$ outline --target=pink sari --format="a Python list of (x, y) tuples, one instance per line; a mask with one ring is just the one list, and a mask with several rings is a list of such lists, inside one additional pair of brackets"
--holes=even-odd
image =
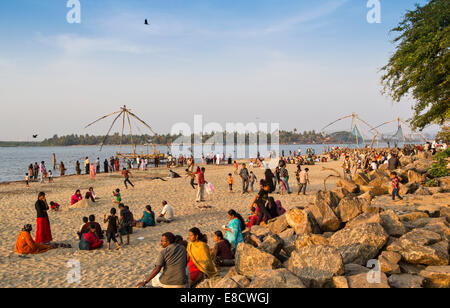
[(91, 164), (90, 167), (90, 175), (91, 179), (93, 179), (94, 181), (96, 174), (96, 168), (94, 164)]

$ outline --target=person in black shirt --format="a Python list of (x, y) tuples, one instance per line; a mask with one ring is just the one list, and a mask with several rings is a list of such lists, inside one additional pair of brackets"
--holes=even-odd
[(49, 209), (46, 199), (45, 192), (39, 192), (38, 199), (35, 204), (35, 208), (37, 213), (37, 222), (35, 240), (36, 243), (45, 244), (52, 242), (52, 237), (49, 220), (47, 212)]
[(258, 209), (258, 222), (257, 220), (256, 225), (260, 224), (263, 218), (266, 225), (268, 221), (270, 216), (270, 214), (266, 208), (266, 204), (268, 200), (269, 196), (268, 197), (269, 191), (269, 185), (263, 180), (262, 179), (261, 183), (263, 187), (258, 193), (255, 197), (250, 207), (252, 209), (256, 203), (256, 205)]
[(107, 218), (105, 213), (104, 218), (104, 223), (108, 223), (106, 232), (107, 242), (107, 247), (109, 251), (110, 249), (110, 244), (111, 240), (115, 243), (116, 247), (116, 250), (120, 249), (121, 247), (116, 238), (116, 235), (118, 232), (119, 219), (116, 215), (116, 209), (111, 207), (110, 214)]

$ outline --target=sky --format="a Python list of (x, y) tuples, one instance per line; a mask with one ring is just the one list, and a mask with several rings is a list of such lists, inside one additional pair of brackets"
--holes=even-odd
[[(389, 31), (397, 25), (406, 11), (414, 9), (416, 3), (425, 4), (426, 0), (381, 0), (381, 23), (368, 23), (367, 18), (367, 0), (229, 0), (126, 0), (81, 0), (81, 23), (67, 23), (67, 0), (0, 0), (0, 102), (3, 109), (0, 124), (0, 140), (7, 141), (17, 140), (30, 141), (33, 134), (39, 134), (38, 140), (58, 135), (75, 134), (101, 135), (107, 131), (112, 119), (86, 129), (87, 124), (126, 105), (160, 134), (170, 133), (176, 123), (185, 122), (192, 126), (195, 114), (202, 115), (204, 123), (217, 122), (223, 126), (228, 122), (257, 122), (278, 123), (283, 130), (320, 130), (335, 119), (354, 113), (374, 126), (400, 117), (411, 118), (413, 101), (409, 99), (396, 103), (381, 93), (381, 69), (395, 50), (392, 41), (396, 35)], [(350, 121), (342, 121), (330, 130), (350, 129)], [(150, 26), (144, 25), (144, 19), (149, 19)], [(385, 131), (394, 131), (395, 127), (387, 127)], [(120, 123), (112, 131), (120, 130)]]

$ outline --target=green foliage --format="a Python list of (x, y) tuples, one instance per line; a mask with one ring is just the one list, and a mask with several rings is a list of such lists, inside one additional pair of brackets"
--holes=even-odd
[(429, 187), (438, 187), (439, 185), (439, 181), (436, 179), (432, 179), (427, 181), (426, 181), (424, 185), (424, 186)]
[(430, 175), (434, 178), (438, 178), (448, 176), (450, 171), (447, 167), (447, 158), (450, 157), (450, 149), (445, 150), (434, 155), (434, 159), (437, 161), (432, 167), (429, 172)]
[(382, 70), (386, 73), (382, 78), (385, 94), (389, 95), (398, 102), (403, 98), (410, 95), (417, 101), (413, 107), (414, 113), (411, 123), (414, 128), (422, 129), (433, 123), (443, 125), (446, 120), (450, 118), (450, 58), (449, 54), (450, 44), (450, 0), (432, 0), (424, 6), (417, 5), (416, 10), (407, 12), (398, 26), (391, 31), (400, 33), (394, 40), (397, 49), (395, 53), (390, 59), (388, 64)]

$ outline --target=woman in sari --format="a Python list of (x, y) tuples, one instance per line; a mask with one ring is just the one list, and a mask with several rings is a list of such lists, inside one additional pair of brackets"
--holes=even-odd
[(30, 224), (26, 224), (28, 225), (25, 225), (18, 237), (16, 241), (15, 252), (21, 254), (36, 254), (46, 252), (51, 249), (51, 245), (45, 245), (38, 243), (35, 242), (31, 236), (30, 232), (32, 231), (32, 227)]
[(243, 230), (245, 230), (246, 226), (245, 222), (241, 215), (235, 211), (231, 209), (228, 213), (230, 220), (230, 221), (228, 225), (229, 226), (224, 229), (226, 232), (225, 237), (230, 243), (233, 249), (236, 250), (239, 243), (243, 242), (244, 241), (242, 233)]
[(191, 287), (192, 287), (205, 278), (210, 278), (218, 275), (218, 272), (215, 266), (210, 254), (210, 250), (207, 244), (207, 237), (203, 234), (202, 234), (198, 228), (193, 228), (189, 230), (189, 239), (190, 241), (187, 246), (188, 264)]
[(155, 215), (150, 205), (147, 205), (142, 215), (140, 220), (136, 221), (138, 222), (142, 222), (144, 228), (150, 226), (155, 226)]
[(49, 220), (47, 212), (49, 209), (44, 192), (40, 192), (38, 196), (38, 200), (36, 201), (35, 206), (37, 213), (37, 222), (35, 238), (35, 243), (49, 243), (52, 241), (52, 237)]
[(78, 202), (82, 200), (83, 198), (81, 194), (80, 190), (76, 190), (75, 194), (71, 197), (71, 205), (73, 205)]
[(92, 180), (95, 180), (96, 172), (96, 167), (94, 163), (90, 164), (90, 176)]

